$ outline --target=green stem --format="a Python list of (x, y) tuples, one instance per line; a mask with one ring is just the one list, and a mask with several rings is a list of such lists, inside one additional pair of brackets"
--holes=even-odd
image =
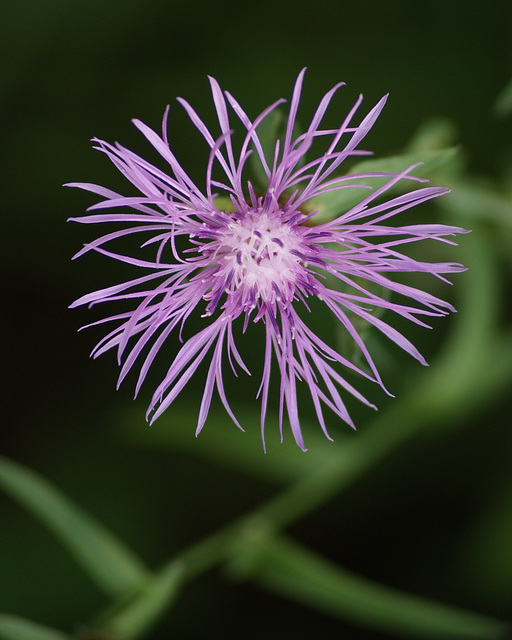
[(256, 542), (253, 562), (246, 573), (252, 580), (273, 592), (299, 602), (335, 617), (350, 621), (362, 627), (392, 634), (392, 637), (403, 638), (452, 640), (487, 640), (505, 638), (510, 629), (508, 624), (477, 614), (383, 586), (338, 567), (310, 550), (283, 536)]

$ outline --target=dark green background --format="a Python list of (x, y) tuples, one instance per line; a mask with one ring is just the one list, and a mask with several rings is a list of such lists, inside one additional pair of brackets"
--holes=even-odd
[[(297, 71), (308, 66), (302, 107), (309, 116), (322, 94), (340, 79), (348, 83), (330, 116), (335, 124), (361, 91), (368, 109), (387, 91), (391, 97), (367, 144), (379, 154), (398, 152), (425, 118), (438, 114), (455, 120), (471, 172), (502, 178), (504, 162), (510, 159), (510, 121), (495, 119), (491, 107), (512, 74), (512, 24), (510, 2), (496, 0), (479, 4), (450, 0), (425, 3), (307, 1), (288, 2), (110, 1), (6, 1), (0, 7), (0, 70), (2, 246), (0, 253), (4, 291), (1, 319), (4, 382), (2, 452), (42, 472), (127, 539), (152, 566), (273, 493), (273, 485), (252, 481), (178, 453), (138, 450), (121, 438), (120, 407), (129, 406), (144, 431), (143, 410), (151, 389), (144, 389), (141, 402), (131, 405), (132, 381), (115, 393), (116, 363), (111, 355), (93, 363), (87, 356), (97, 334), (76, 334), (76, 328), (92, 319), (86, 310), (68, 311), (67, 304), (84, 293), (123, 277), (123, 269), (93, 256), (72, 264), (69, 257), (96, 231), (64, 222), (93, 202), (92, 195), (60, 188), (67, 181), (90, 181), (121, 189), (122, 181), (102, 156), (90, 150), (90, 137), (118, 140), (144, 155), (148, 147), (128, 121), (135, 116), (158, 129), (165, 104), (172, 103), (170, 137), (176, 154), (202, 186), (205, 149), (173, 98), (178, 95), (190, 100), (209, 122), (214, 122), (206, 75), (211, 74), (243, 104), (252, 117), (277, 97), (289, 97)], [(424, 442), (380, 466), (373, 476), (293, 529), (300, 538), (346, 566), (390, 585), (491, 614), (506, 617), (512, 569), (499, 578), (490, 566), (471, 565), (471, 545), (486, 538), (477, 528), (492, 494), (512, 495), (510, 409), (503, 396), (476, 414), (467, 427), (441, 442)], [(0, 609), (73, 631), (105, 602), (45, 531), (1, 494)], [(271, 597), (212, 572), (186, 589), (156, 638), (307, 638), (311, 637), (378, 638)], [(430, 332), (421, 348), (429, 355), (436, 349)], [(385, 402), (377, 388), (370, 397), (377, 405)], [(395, 374), (392, 390), (399, 396), (401, 382)], [(198, 379), (189, 393), (193, 401), (201, 386)], [(438, 340), (446, 328), (437, 322)]]

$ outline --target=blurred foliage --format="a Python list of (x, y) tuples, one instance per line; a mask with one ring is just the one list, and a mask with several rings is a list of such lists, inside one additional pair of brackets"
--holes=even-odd
[[(477, 638), (507, 637), (500, 620), (511, 619), (512, 567), (512, 446), (510, 393), (512, 372), (511, 285), (512, 200), (510, 3), (493, 0), (477, 11), (458, 0), (415, 5), (401, 1), (341, 4), (327, 0), (241, 5), (225, 0), (213, 4), (181, 1), (7, 0), (0, 9), (0, 112), (3, 118), (2, 157), (4, 311), (1, 316), (5, 370), (1, 460), (0, 637), (10, 640), (98, 640), (89, 632), (102, 629), (120, 638), (149, 638), (268, 637), (370, 639), (402, 637)], [(213, 117), (205, 75), (214, 75), (253, 115), (275, 98), (288, 95), (299, 68), (308, 66), (302, 109), (310, 114), (321, 94), (339, 80), (347, 81), (328, 116), (333, 124), (362, 90), (368, 107), (389, 91), (391, 99), (367, 142), (380, 162), (422, 159), (426, 177), (453, 190), (417, 215), (474, 229), (455, 250), (432, 246), (430, 255), (464, 262), (469, 268), (448, 292), (459, 314), (435, 324), (434, 331), (405, 329), (432, 365), (424, 370), (370, 335), (373, 350), (395, 399), (382, 398), (376, 388), (363, 390), (381, 408), (375, 417), (365, 407), (349, 406), (359, 428), (355, 434), (332, 419), (328, 425), (336, 443), (325, 442), (307, 406), (303, 418), (309, 452), (304, 454), (269, 430), (267, 455), (261, 449), (256, 403), (245, 402), (236, 409), (246, 433), (231, 425), (216, 406), (199, 439), (193, 437), (202, 377), (188, 395), (150, 429), (144, 422), (144, 406), (131, 402), (130, 382), (115, 395), (116, 362), (86, 360), (94, 336), (74, 333), (90, 316), (65, 309), (73, 298), (123, 273), (96, 259), (71, 265), (68, 258), (84, 243), (83, 228), (63, 224), (91, 204), (89, 196), (60, 189), (69, 180), (92, 181), (123, 190), (123, 180), (87, 146), (94, 134), (138, 150), (144, 147), (128, 120), (136, 115), (157, 128), (165, 105), (181, 94), (195, 105), (208, 123)], [(173, 148), (201, 186), (205, 153), (173, 101), (169, 131)], [(251, 381), (236, 380), (239, 397), (254, 397)]]

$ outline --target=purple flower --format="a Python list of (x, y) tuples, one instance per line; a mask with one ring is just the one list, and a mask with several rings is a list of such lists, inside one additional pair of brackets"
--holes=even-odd
[[(332, 97), (343, 84), (338, 84), (323, 97), (305, 133), (293, 137), (305, 69), (295, 82), (284, 135), (267, 154), (257, 129), (284, 100), (277, 100), (252, 121), (236, 100), (210, 77), (211, 89), (221, 134), (212, 134), (195, 111), (185, 100), (178, 99), (210, 148), (205, 192), (195, 185), (171, 151), (167, 136), (167, 109), (164, 116), (162, 138), (139, 120), (133, 122), (170, 167), (169, 175), (123, 146), (93, 139), (97, 146), (138, 190), (140, 195), (124, 196), (97, 185), (80, 183), (69, 184), (103, 196), (104, 200), (90, 207), (91, 215), (72, 220), (83, 223), (120, 223), (126, 226), (86, 245), (75, 257), (92, 250), (141, 269), (140, 277), (83, 296), (70, 306), (132, 300), (134, 308), (93, 323), (113, 322), (115, 326), (94, 348), (94, 357), (116, 347), (121, 370), (118, 384), (140, 359), (137, 394), (156, 356), (168, 339), (183, 342), (152, 398), (148, 411), (153, 421), (169, 407), (204, 360), (210, 361), (195, 433), (200, 433), (206, 420), (215, 386), (230, 418), (240, 426), (229, 405), (223, 380), (223, 361), (227, 361), (232, 370), (249, 372), (234, 342), (235, 321), (246, 331), (251, 323), (263, 323), (266, 335), (260, 388), (262, 439), (273, 364), (280, 379), (280, 435), (285, 407), (296, 444), (304, 450), (297, 403), (297, 382), (307, 385), (323, 432), (329, 437), (322, 412), (322, 403), (347, 423), (353, 426), (339, 390), (343, 390), (373, 407), (342, 375), (345, 367), (385, 387), (355, 324), (369, 323), (423, 364), (427, 364), (409, 340), (374, 313), (386, 309), (425, 327), (422, 316), (441, 316), (453, 310), (450, 304), (416, 288), (389, 280), (388, 273), (425, 272), (444, 280), (443, 274), (464, 270), (459, 264), (422, 262), (402, 254), (402, 245), (425, 239), (452, 242), (445, 237), (465, 230), (438, 224), (390, 226), (391, 217), (449, 191), (439, 187), (422, 187), (391, 197), (387, 192), (401, 180), (422, 182), (410, 175), (411, 167), (401, 173), (334, 174), (346, 158), (370, 154), (357, 149), (382, 110), (387, 97), (383, 97), (358, 125), (351, 123), (363, 97), (359, 98), (338, 129), (319, 128)], [(357, 346), (367, 364), (362, 369), (316, 335), (306, 323), (311, 298), (319, 299)], [(322, 222), (315, 207), (327, 193), (358, 186), (363, 194), (358, 204)], [(105, 248), (108, 243), (133, 234), (150, 234), (141, 247), (154, 246), (151, 260), (124, 255)], [(267, 179), (263, 192), (242, 176), (252, 152), (256, 156)], [(245, 132), (239, 151), (235, 150), (228, 106)], [(202, 327), (197, 334), (185, 338), (187, 318), (197, 311)], [(308, 161), (305, 156), (319, 137), (324, 141), (325, 153)], [(384, 186), (369, 190), (368, 180), (384, 178)], [(386, 291), (399, 295), (399, 301), (389, 301)], [(224, 179), (214, 177), (221, 168)]]

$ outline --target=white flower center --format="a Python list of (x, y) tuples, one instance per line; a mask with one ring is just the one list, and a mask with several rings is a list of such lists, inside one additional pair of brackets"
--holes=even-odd
[(217, 256), (224, 275), (233, 272), (230, 284), (235, 289), (245, 289), (245, 293), (256, 299), (260, 298), (266, 302), (280, 301), (289, 302), (293, 299), (296, 278), (302, 264), (300, 250), (301, 238), (292, 227), (282, 224), (279, 219), (260, 214), (258, 217), (231, 221), (220, 239), (220, 245)]

